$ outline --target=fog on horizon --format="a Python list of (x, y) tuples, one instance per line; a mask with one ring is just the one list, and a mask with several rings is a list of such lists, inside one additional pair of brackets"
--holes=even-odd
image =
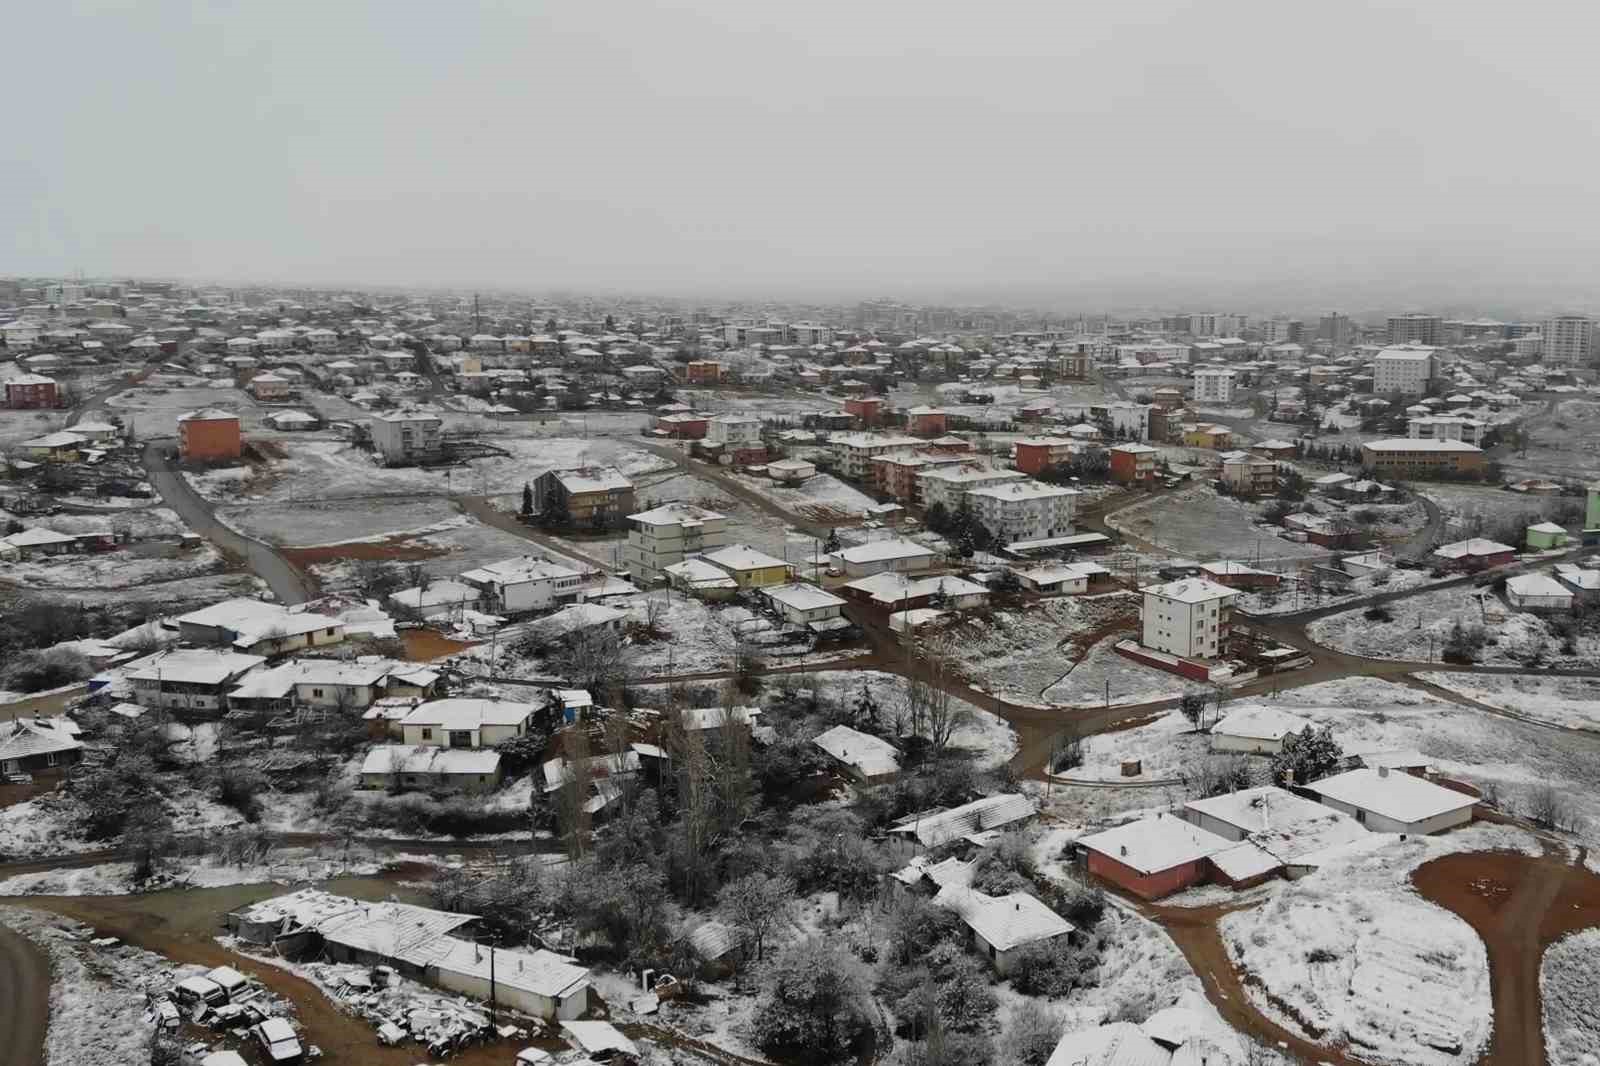
[(1600, 16), (1590, 5), (1417, 0), (1315, 6), (1244, 0), (1048, 4), (663, 2), (627, 5), (588, 3), (102, 3), (65, 1), (15, 10), (3, 80), (11, 103), (0, 161), (0, 226), (9, 236), (0, 272), (171, 275), (306, 282), (639, 288), (678, 293), (886, 294), (1103, 300), (1261, 291), (1300, 301), (1322, 291), (1378, 300), (1385, 290), (1577, 300), (1595, 280), (1600, 224), (1590, 202), (1598, 155), (1591, 46)]

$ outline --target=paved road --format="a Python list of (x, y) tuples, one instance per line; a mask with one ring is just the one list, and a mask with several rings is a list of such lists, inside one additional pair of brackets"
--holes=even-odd
[(191, 529), (222, 550), (245, 562), (249, 568), (266, 582), (282, 604), (297, 604), (315, 598), (317, 591), (312, 580), (271, 546), (240, 534), (225, 525), (217, 518), (211, 505), (195, 492), (167, 457), (173, 442), (168, 440), (146, 442), (143, 454), (144, 463), (150, 482), (167, 506), (173, 509)]
[[(571, 542), (557, 539), (518, 521), (517, 517), (495, 508), (487, 496), (452, 496), (453, 502), (464, 512), (483, 524), (487, 525), (538, 544), (561, 556), (580, 559), (608, 571), (616, 569), (614, 562), (580, 549)], [(612, 542), (603, 542), (601, 546), (609, 549)]]
[(49, 993), (51, 978), (48, 961), (41, 951), (25, 938), (0, 925), (0, 1020), (0, 1062), (10, 1066), (44, 1066), (44, 1040), (49, 1018)]

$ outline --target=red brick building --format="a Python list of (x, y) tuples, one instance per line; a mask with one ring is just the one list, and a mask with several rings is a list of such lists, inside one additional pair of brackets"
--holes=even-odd
[(947, 428), (947, 413), (937, 408), (921, 406), (910, 409), (907, 414), (907, 429), (910, 434), (921, 436), (936, 436), (944, 433)]
[(725, 368), (719, 362), (706, 360), (690, 361), (686, 366), (686, 382), (691, 385), (698, 384), (719, 384), (725, 377)]
[(1110, 472), (1115, 481), (1125, 484), (1148, 484), (1153, 482), (1157, 475), (1156, 459), (1159, 451), (1151, 446), (1140, 444), (1115, 445), (1109, 449)]
[(874, 396), (870, 397), (851, 397), (844, 401), (844, 411), (856, 418), (864, 425), (876, 425), (881, 421), (884, 402), (883, 398)]
[(1034, 437), (1019, 439), (1015, 445), (1015, 468), (1030, 475), (1036, 475), (1049, 467), (1067, 461), (1075, 442), (1068, 438), (1060, 437)]
[(689, 413), (676, 413), (657, 417), (656, 428), (674, 439), (682, 439), (699, 440), (705, 437), (709, 422), (709, 416)]
[(180, 457), (192, 461), (214, 461), (240, 458), (242, 439), (240, 417), (236, 414), (218, 409), (203, 409), (180, 416), (178, 421)]
[(28, 409), (55, 408), (58, 404), (59, 396), (57, 383), (52, 379), (41, 375), (25, 374), (11, 379), (5, 383), (6, 406), (13, 409)]
[(1172, 815), (1158, 814), (1080, 839), (1077, 844), (1086, 852), (1089, 872), (1145, 900), (1159, 899), (1206, 880), (1212, 870), (1209, 856), (1226, 850), (1234, 845), (1233, 841)]

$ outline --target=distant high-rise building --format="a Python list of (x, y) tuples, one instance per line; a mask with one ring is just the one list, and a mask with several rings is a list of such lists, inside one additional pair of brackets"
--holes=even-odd
[(1594, 324), (1591, 320), (1582, 316), (1566, 315), (1548, 319), (1543, 323), (1542, 363), (1553, 366), (1578, 366), (1587, 364), (1592, 353)]
[(1337, 346), (1346, 346), (1353, 342), (1355, 335), (1354, 327), (1349, 317), (1336, 311), (1320, 317), (1318, 333), (1319, 339), (1330, 341)]
[(1268, 344), (1299, 342), (1303, 339), (1303, 324), (1299, 320), (1271, 319), (1260, 322), (1257, 328), (1262, 342)]
[(1204, 313), (1200, 314), (1189, 314), (1188, 319), (1188, 332), (1197, 337), (1208, 337), (1217, 335), (1217, 321), (1218, 315), (1214, 313)]
[(1414, 313), (1389, 317), (1387, 321), (1388, 333), (1387, 340), (1390, 345), (1413, 344), (1436, 346), (1443, 343), (1443, 319), (1439, 316)]

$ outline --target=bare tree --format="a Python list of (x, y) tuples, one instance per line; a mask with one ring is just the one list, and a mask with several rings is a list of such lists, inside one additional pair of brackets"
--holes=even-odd
[(705, 889), (701, 858), (709, 851), (714, 838), (714, 791), (711, 780), (710, 760), (700, 731), (684, 728), (681, 710), (672, 710), (668, 715), (663, 731), (663, 739), (674, 765), (679, 827), (683, 856), (685, 902), (692, 906), (700, 905)]
[(914, 715), (920, 715), (925, 721), (925, 736), (933, 753), (938, 756), (946, 751), (955, 733), (970, 723), (972, 716), (970, 708), (951, 694), (950, 689), (954, 682), (954, 674), (951, 665), (954, 657), (946, 637), (924, 641), (919, 649), (918, 669), (914, 670), (911, 685), (914, 690), (920, 688), (912, 702)]
[(755, 871), (725, 885), (719, 896), (719, 904), (728, 921), (744, 935), (747, 946), (753, 948), (756, 961), (763, 960), (766, 943), (776, 931), (793, 924), (797, 893), (795, 883), (786, 875), (773, 875)]
[(1539, 783), (1528, 791), (1525, 807), (1527, 817), (1537, 825), (1546, 829), (1565, 831), (1576, 831), (1579, 822), (1570, 799), (1550, 783)]
[(561, 782), (556, 801), (558, 825), (562, 834), (569, 857), (575, 860), (582, 858), (585, 852), (592, 817), (587, 806), (592, 794), (592, 771), (587, 733), (580, 725), (567, 731), (564, 738), (564, 762)]
[(552, 665), (558, 674), (575, 684), (594, 693), (604, 693), (612, 684), (624, 681), (631, 656), (619, 633), (610, 630), (591, 629), (572, 634), (552, 660)]

